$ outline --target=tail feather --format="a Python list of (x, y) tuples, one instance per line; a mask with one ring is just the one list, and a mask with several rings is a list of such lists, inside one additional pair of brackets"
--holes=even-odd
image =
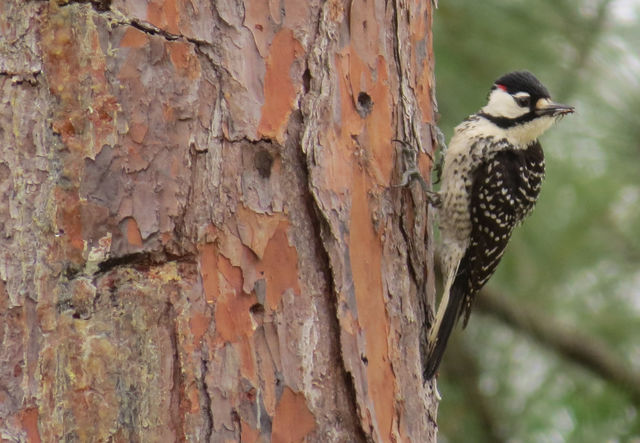
[(429, 351), (426, 363), (423, 370), (423, 376), (425, 381), (431, 379), (437, 372), (446, 348), (448, 340), (457, 321), (460, 316), (467, 289), (467, 275), (462, 267), (458, 272), (450, 291), (448, 303), (438, 330), (436, 339), (434, 343), (429, 343)]

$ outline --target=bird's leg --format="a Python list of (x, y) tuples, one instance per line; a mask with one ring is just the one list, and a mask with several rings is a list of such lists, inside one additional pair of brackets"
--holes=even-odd
[[(410, 144), (404, 141), (396, 139), (392, 140), (401, 144), (406, 167), (401, 179), (400, 183), (394, 186), (401, 187), (409, 185), (413, 180), (417, 180), (420, 184), (430, 204), (435, 207), (441, 207), (441, 202), (440, 195), (436, 192), (430, 190), (430, 186), (423, 178), (417, 166), (417, 150), (413, 148)], [(431, 155), (427, 153), (430, 159), (434, 161)]]
[(440, 183), (443, 169), (444, 155), (447, 151), (447, 147), (444, 134), (436, 124), (430, 124), (430, 127), (435, 136), (434, 135), (434, 140), (436, 145), (439, 149), (440, 155), (438, 159), (434, 164), (434, 170), (436, 178), (435, 183), (436, 184)]

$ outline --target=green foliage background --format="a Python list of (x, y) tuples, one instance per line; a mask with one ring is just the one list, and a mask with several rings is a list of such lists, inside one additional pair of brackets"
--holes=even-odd
[[(518, 69), (529, 69), (547, 86), (556, 101), (574, 105), (578, 112), (564, 119), (541, 140), (547, 159), (547, 176), (535, 213), (516, 231), (504, 259), (488, 286), (564, 325), (605, 341), (620, 359), (640, 372), (640, 0), (440, 0), (434, 22), (437, 92), (441, 128), (449, 140), (456, 124), (483, 105), (492, 82), (504, 73)], [(443, 399), (439, 411), (440, 441), (459, 442), (505, 441), (514, 442), (640, 442), (640, 419), (638, 407), (627, 392), (530, 339), (525, 332), (511, 330), (490, 316), (475, 313), (463, 334), (457, 328), (438, 380)]]

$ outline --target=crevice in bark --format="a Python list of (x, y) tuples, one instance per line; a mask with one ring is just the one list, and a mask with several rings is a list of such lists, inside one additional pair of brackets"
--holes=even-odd
[(233, 408), (231, 412), (231, 420), (234, 425), (234, 429), (236, 436), (236, 440), (241, 443), (242, 441), (242, 422), (239, 414), (237, 410), (238, 409)]
[[(341, 346), (341, 331), (338, 319), (338, 311), (336, 290), (329, 252), (325, 243), (328, 238), (332, 238), (329, 222), (318, 203), (312, 189), (311, 179), (308, 156), (300, 149), (296, 149), (298, 156), (297, 161), (305, 183), (303, 198), (306, 204), (314, 233), (313, 237), (316, 241), (315, 249), (318, 254), (318, 263), (322, 265), (320, 268), (327, 283), (327, 293), (332, 295), (329, 302), (333, 314), (329, 316), (331, 322), (329, 328), (333, 336), (331, 342), (336, 344), (336, 353), (341, 363), (342, 374), (350, 407), (350, 413), (355, 427), (353, 436), (356, 441), (371, 441), (370, 435), (363, 429), (360, 417), (356, 390), (351, 372), (347, 370)], [(299, 112), (300, 127), (304, 127), (304, 119), (303, 114)], [(301, 148), (301, 133), (295, 143)]]
[(189, 235), (189, 230), (185, 221), (194, 204), (194, 198), (193, 191), (195, 187), (201, 171), (200, 160), (200, 154), (208, 152), (208, 148), (201, 150), (196, 147), (194, 142), (192, 142), (189, 147), (189, 166), (190, 172), (188, 181), (189, 185), (186, 191), (186, 195), (182, 209), (175, 220), (175, 231), (180, 244), (189, 243), (193, 240)]
[[(371, 434), (364, 429), (360, 416), (360, 407), (353, 374), (347, 369), (345, 357), (342, 351), (341, 330), (337, 302), (337, 288), (335, 284), (335, 277), (331, 262), (330, 244), (340, 241), (332, 228), (330, 218), (323, 210), (320, 197), (315, 191), (313, 182), (314, 152), (314, 141), (319, 130), (313, 120), (318, 118), (318, 110), (326, 99), (322, 91), (326, 77), (331, 75), (326, 71), (330, 65), (328, 59), (333, 52), (328, 48), (335, 42), (336, 32), (332, 17), (332, 5), (329, 1), (320, 7), (314, 23), (314, 40), (309, 46), (306, 70), (303, 76), (304, 95), (299, 100), (301, 112), (301, 125), (303, 129), (300, 140), (300, 162), (306, 183), (305, 198), (308, 202), (310, 216), (313, 221), (314, 237), (318, 239), (320, 259), (325, 273), (328, 289), (333, 296), (331, 300), (332, 315), (330, 329), (334, 335), (334, 341), (341, 366), (350, 414), (354, 423), (353, 436), (360, 441), (371, 441)], [(307, 115), (311, 121), (305, 122)]]
[(112, 21), (116, 24), (130, 26), (148, 34), (161, 37), (170, 42), (179, 40), (183, 40), (193, 44), (197, 47), (200, 46), (208, 46), (213, 47), (213, 43), (180, 34), (174, 34), (158, 27), (150, 23), (137, 19), (130, 19), (125, 17), (125, 20), (118, 20), (111, 18)]
[(158, 27), (148, 22), (134, 18), (130, 18), (118, 11), (111, 10), (111, 4), (112, 0), (70, 0), (59, 6), (68, 6), (74, 4), (91, 4), (94, 10), (106, 18), (110, 22), (115, 25), (130, 26), (150, 35), (159, 36), (168, 41), (184, 40), (198, 46), (202, 45), (207, 46), (213, 46), (212, 42), (201, 40), (181, 34), (175, 34)]
[(21, 85), (27, 83), (31, 86), (37, 86), (39, 82), (39, 78), (42, 72), (41, 70), (31, 71), (8, 71), (0, 70), (0, 77), (12, 77), (12, 85)]
[[(431, 244), (428, 237), (431, 231), (429, 227), (430, 220), (428, 204), (424, 198), (416, 199), (411, 182), (407, 187), (409, 192), (403, 192), (403, 197), (400, 204), (401, 213), (399, 219), (399, 228), (404, 241), (407, 246), (407, 265), (411, 279), (416, 287), (416, 293), (421, 322), (420, 329), (420, 354), (422, 366), (424, 368), (428, 354), (427, 332), (431, 322), (431, 313), (428, 301), (429, 280), (428, 269), (429, 264), (428, 249)], [(393, 11), (392, 26), (392, 32), (395, 37), (392, 51), (397, 71), (398, 81), (399, 112), (398, 117), (398, 138), (403, 141), (407, 141), (415, 153), (415, 160), (421, 151), (432, 157), (426, 150), (422, 149), (420, 136), (416, 126), (415, 113), (411, 110), (416, 103), (407, 100), (412, 89), (407, 80), (407, 62), (403, 60), (403, 52), (401, 47), (404, 37), (400, 35), (401, 19), (409, 23), (409, 16), (401, 16), (402, 7), (397, 1), (393, 1), (391, 6)], [(395, 161), (396, 168), (417, 167), (417, 161), (412, 165), (408, 165), (406, 159), (401, 156)], [(417, 233), (418, 223), (424, 223), (424, 237), (420, 237)], [(413, 208), (413, 217), (408, 217), (406, 209), (411, 204)], [(425, 212), (418, 212), (423, 210), (423, 205), (427, 205)], [(431, 181), (427, 180), (430, 188)], [(424, 217), (423, 221), (418, 217)]]
[(170, 262), (177, 262), (196, 263), (196, 257), (192, 254), (176, 255), (164, 251), (160, 252), (138, 252), (116, 257), (112, 257), (98, 263), (98, 270), (95, 274), (100, 274), (105, 273), (117, 267), (129, 267), (134, 266), (146, 268), (163, 265)]
[(208, 387), (206, 380), (206, 377), (208, 373), (208, 362), (204, 354), (201, 358), (201, 371), (199, 383), (199, 387), (201, 394), (202, 409), (203, 411), (205, 423), (205, 436), (204, 441), (209, 442), (213, 433), (213, 421), (212, 402)]
[(171, 345), (173, 352), (172, 367), (173, 371), (172, 378), (173, 383), (170, 394), (171, 400), (171, 415), (177, 435), (177, 440), (181, 442), (186, 441), (185, 436), (185, 431), (184, 422), (181, 405), (182, 401), (182, 388), (184, 381), (181, 371), (181, 364), (179, 352), (179, 344), (176, 320), (177, 320), (177, 315), (172, 303), (167, 302), (165, 321), (162, 323), (167, 325), (169, 329), (169, 336)]
[(150, 266), (151, 262), (151, 254), (146, 252), (139, 252), (110, 258), (98, 264), (98, 273), (104, 273), (112, 269), (117, 267), (132, 266), (136, 265), (141, 266)]
[(127, 24), (141, 31), (151, 35), (156, 35), (160, 36), (169, 41), (174, 41), (184, 37), (181, 35), (171, 33), (167, 31), (161, 29), (149, 23), (144, 22), (136, 19), (132, 19), (127, 23), (122, 24)]
[[(426, 263), (418, 259), (419, 254), (416, 250), (415, 243), (407, 227), (409, 220), (404, 210), (398, 220), (399, 229), (404, 242), (407, 246), (406, 263), (409, 274), (409, 278), (414, 282), (416, 289), (416, 295), (420, 312), (418, 318), (422, 319), (419, 334), (419, 346), (420, 352), (421, 368), (426, 367), (428, 355), (428, 331), (431, 325), (430, 313), (426, 295), (428, 290), (427, 275), (425, 275), (425, 269)], [(402, 199), (402, 208), (409, 203), (404, 199)], [(423, 373), (423, 382), (427, 382)]]
[[(205, 59), (209, 64), (211, 66), (212, 72), (218, 84), (217, 93), (217, 97), (211, 97), (211, 101), (215, 103), (224, 103), (225, 100), (222, 87), (225, 78), (233, 78), (232, 74), (226, 69), (223, 63), (216, 62), (215, 57), (215, 50), (213, 45), (207, 44), (196, 44), (195, 49), (195, 53)], [(213, 135), (213, 138), (219, 138), (220, 136)]]
[(226, 136), (211, 137), (216, 140), (221, 141), (233, 144), (239, 143), (243, 143), (255, 145), (260, 148), (260, 144), (267, 144), (272, 145), (276, 147), (280, 146), (276, 140), (268, 137), (263, 137), (255, 139), (251, 139), (245, 136), (242, 137), (230, 138)]
[[(418, 273), (415, 267), (415, 261), (413, 257), (415, 253), (413, 249), (413, 242), (410, 235), (407, 231), (406, 224), (407, 222), (405, 213), (403, 211), (399, 218), (399, 226), (400, 232), (407, 247), (406, 261), (411, 280), (417, 283), (420, 281)], [(401, 203), (404, 205), (404, 201)]]
[[(374, 441), (373, 436), (372, 438), (373, 431), (371, 430), (367, 433), (364, 429), (358, 413), (359, 408), (357, 400), (357, 394), (352, 374), (346, 370), (342, 354), (340, 351), (340, 357), (344, 363), (342, 365), (343, 369), (344, 381), (348, 396), (351, 401), (356, 426), (355, 428), (356, 434), (352, 436), (358, 441), (370, 443)], [(335, 321), (337, 327), (339, 328), (337, 317)], [(337, 333), (338, 337), (340, 333), (338, 329)]]
[(83, 4), (87, 3), (91, 5), (96, 11), (101, 12), (105, 12), (110, 10), (111, 2), (113, 0), (70, 0), (66, 1), (59, 1), (59, 6), (67, 6), (73, 4)]
[[(391, 4), (393, 15), (391, 22), (393, 28), (392, 33), (395, 37), (392, 51), (396, 68), (397, 68), (398, 84), (398, 96), (400, 99), (398, 105), (401, 111), (399, 114), (400, 117), (406, 114), (405, 104), (403, 98), (403, 83), (405, 76), (403, 70), (403, 64), (401, 59), (400, 48), (399, 23), (398, 6), (396, 0), (393, 0)], [(406, 139), (406, 134), (403, 127), (402, 136), (402, 140)], [(404, 122), (403, 118), (398, 118), (399, 123)]]

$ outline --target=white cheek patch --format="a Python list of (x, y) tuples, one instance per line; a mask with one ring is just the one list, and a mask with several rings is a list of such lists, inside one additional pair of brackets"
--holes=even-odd
[(552, 126), (556, 119), (550, 116), (546, 116), (542, 117), (539, 117), (529, 122), (506, 129), (507, 138), (519, 144), (527, 145), (535, 140), (539, 137)]
[(528, 108), (523, 108), (517, 105), (511, 95), (499, 88), (492, 90), (489, 96), (489, 103), (481, 109), (486, 114), (498, 117), (515, 118), (519, 117), (525, 114), (529, 111)]

